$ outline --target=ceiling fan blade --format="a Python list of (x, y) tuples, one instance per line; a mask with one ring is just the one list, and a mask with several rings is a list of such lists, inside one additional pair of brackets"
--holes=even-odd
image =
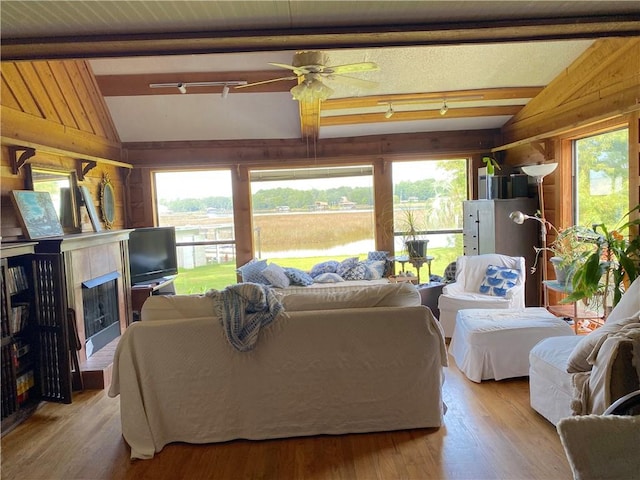
[(269, 62), (269, 64), (275, 66), (286, 69), (291, 70), (299, 76), (305, 74), (310, 73), (310, 70), (305, 66), (296, 66), (285, 64)]
[(362, 79), (341, 75), (330, 75), (326, 77), (329, 81), (333, 81), (358, 88), (363, 89), (371, 89), (375, 88), (379, 86), (379, 82)]
[(379, 70), (379, 66), (373, 62), (360, 62), (362, 63), (349, 64), (327, 67), (325, 68), (323, 73), (335, 74), (354, 73), (364, 72), (375, 71)]
[(274, 82), (288, 80), (294, 80), (298, 78), (297, 76), (291, 76), (287, 77), (283, 77), (257, 82), (241, 85), (235, 86), (236, 89), (245, 88)]

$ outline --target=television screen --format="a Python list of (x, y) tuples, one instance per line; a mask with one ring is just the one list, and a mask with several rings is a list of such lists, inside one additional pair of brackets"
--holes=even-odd
[(129, 238), (129, 257), (131, 280), (132, 284), (148, 283), (178, 273), (175, 227), (150, 227), (148, 228), (139, 228), (132, 231)]

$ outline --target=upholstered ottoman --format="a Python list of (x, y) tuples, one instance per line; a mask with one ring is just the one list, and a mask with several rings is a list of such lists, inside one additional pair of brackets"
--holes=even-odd
[(541, 306), (521, 309), (469, 309), (461, 310), (457, 313), (455, 329), (448, 349), (460, 370), (471, 380), (475, 382), (491, 379), (498, 380), (529, 375), (529, 352), (538, 342), (549, 337), (574, 335), (573, 329), (563, 320), (554, 316)]

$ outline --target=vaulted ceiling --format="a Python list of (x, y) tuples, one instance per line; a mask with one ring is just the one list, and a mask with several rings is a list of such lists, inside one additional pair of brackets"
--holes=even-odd
[[(640, 8), (636, 2), (509, 1), (333, 2), (265, 1), (196, 2), (20, 1), (2, 0), (1, 7), (2, 60), (77, 58), (88, 59), (122, 142), (266, 139), (329, 138), (398, 133), (498, 129), (601, 37), (640, 35)], [(284, 80), (242, 89), (231, 88), (225, 99), (221, 94), (224, 86), (190, 87), (182, 94), (175, 87), (151, 88), (149, 84), (240, 81), (255, 82), (290, 76), (292, 71), (269, 63), (291, 64), (298, 50), (322, 50), (330, 66), (374, 61), (380, 70), (348, 75), (372, 82), (367, 88), (355, 81), (322, 80), (333, 89), (333, 94), (324, 102), (295, 102), (289, 92), (296, 80)], [(445, 101), (449, 110), (443, 115), (439, 112)]]

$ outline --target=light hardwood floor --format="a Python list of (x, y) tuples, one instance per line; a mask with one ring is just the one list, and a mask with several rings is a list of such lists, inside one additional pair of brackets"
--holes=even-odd
[(417, 479), (571, 479), (571, 473), (555, 428), (530, 408), (528, 382), (526, 378), (476, 384), (466, 379), (452, 361), (447, 369), (443, 396), (448, 407), (443, 428), (379, 433), (296, 438), (261, 441), (239, 441), (202, 445), (172, 444), (167, 446), (151, 460), (130, 460), (128, 447), (121, 436), (118, 398), (109, 398), (104, 391), (89, 391), (76, 394), (71, 405), (44, 404), (30, 419), (2, 438), (2, 479), (214, 479), (218, 480), (257, 479), (343, 479), (348, 480)]

